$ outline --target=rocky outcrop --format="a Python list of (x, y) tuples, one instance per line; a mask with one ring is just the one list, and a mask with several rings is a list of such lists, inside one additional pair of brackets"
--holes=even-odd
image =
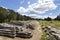
[(60, 30), (55, 28), (51, 26), (43, 26), (43, 28), (42, 28), (49, 37), (51, 37), (50, 40), (52, 37), (52, 40), (60, 40)]
[(0, 24), (0, 35), (2, 36), (6, 36), (14, 38), (16, 35), (16, 30), (14, 26), (13, 25), (5, 24)]
[[(2, 36), (6, 36), (14, 38), (17, 37), (27, 38), (31, 38), (33, 35), (33, 29), (32, 31), (33, 27), (33, 26), (29, 24), (25, 25), (27, 24), (23, 25), (25, 24), (21, 22), (12, 22), (8, 24), (7, 23), (3, 24), (0, 24), (0, 35)], [(25, 26), (25, 27), (24, 28), (24, 26)]]
[[(16, 34), (18, 34), (19, 33), (19, 37), (15, 35), (15, 37), (14, 38), (6, 37), (6, 36), (0, 36), (0, 40), (41, 40), (42, 31), (39, 22), (35, 20), (31, 20), (31, 21), (20, 21), (21, 23), (23, 23), (23, 26), (19, 24), (19, 25), (16, 25), (16, 24), (10, 24), (8, 23), (8, 25), (11, 25), (9, 27), (13, 26), (12, 27), (15, 27), (16, 30)], [(31, 28), (29, 28), (27, 25), (31, 24), (30, 25), (33, 25), (31, 27), (33, 27), (34, 28), (34, 30), (31, 29)], [(29, 35), (32, 35), (32, 37), (28, 37)], [(26, 38), (24, 38), (24, 34)], [(21, 29), (23, 29), (23, 31)], [(28, 30), (27, 32), (26, 30)], [(22, 36), (23, 38), (21, 38)], [(27, 29), (25, 30), (25, 29)], [(6, 25), (6, 24), (5, 24)], [(19, 30), (20, 30), (20, 31)], [(12, 32), (11, 32), (12, 33)], [(21, 34), (20, 34), (21, 33)], [(31, 33), (31, 34), (30, 33)], [(28, 35), (27, 35), (28, 34)], [(27, 36), (27, 37), (26, 36)]]

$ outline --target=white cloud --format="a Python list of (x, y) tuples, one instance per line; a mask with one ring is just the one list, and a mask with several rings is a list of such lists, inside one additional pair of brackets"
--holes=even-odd
[(49, 17), (53, 19), (57, 17), (58, 16), (47, 16), (49, 15), (40, 16), (42, 15), (38, 16), (38, 15), (33, 18), (42, 18), (43, 19)]
[(48, 17), (48, 15), (43, 15), (45, 16), (38, 16), (35, 18), (42, 18), (43, 19)]
[(31, 16), (29, 17), (35, 16), (36, 17), (38, 15), (34, 14), (23, 14), (21, 15)]
[(48, 16), (53, 19), (57, 17), (58, 16)]
[(31, 14), (27, 15), (31, 17), (32, 16), (38, 16), (35, 14)]
[(20, 7), (18, 10), (18, 12), (24, 12), (24, 13), (29, 11), (23, 7)]
[(28, 6), (30, 3), (30, 1), (28, 1)]
[(9, 9), (7, 7), (1, 6), (2, 7), (6, 9)]
[[(35, 15), (35, 17), (38, 18), (47, 18), (49, 16), (47, 15), (43, 16), (39, 16), (37, 15), (36, 14), (42, 14), (46, 12), (51, 10), (55, 10), (57, 7), (57, 5), (55, 5), (54, 0), (38, 0), (36, 3), (30, 4), (30, 0), (28, 3), (28, 5), (29, 3), (28, 8), (21, 7), (16, 11), (20, 13), (27, 13), (25, 14), (26, 16), (28, 11), (29, 12), (31, 12), (31, 14), (27, 16), (33, 16)], [(52, 15), (52, 13), (49, 14)], [(34, 12), (35, 14), (33, 14)], [(51, 17), (51, 16), (50, 15), (50, 17)]]
[[(30, 5), (27, 6), (29, 7), (25, 9), (24, 7), (20, 7), (17, 11), (19, 12), (23, 12), (23, 13), (31, 11), (34, 12), (41, 14), (46, 12), (47, 11), (56, 9), (57, 6), (55, 5), (53, 0), (38, 0), (38, 2), (36, 3), (34, 3)], [(30, 3), (29, 1), (28, 3)]]

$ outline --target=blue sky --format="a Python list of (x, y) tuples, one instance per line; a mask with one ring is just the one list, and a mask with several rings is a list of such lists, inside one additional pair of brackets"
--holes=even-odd
[(0, 6), (1, 6), (5, 8), (11, 9), (23, 15), (29, 16), (35, 18), (45, 18), (49, 16), (49, 17), (54, 18), (60, 13), (60, 0), (0, 0)]

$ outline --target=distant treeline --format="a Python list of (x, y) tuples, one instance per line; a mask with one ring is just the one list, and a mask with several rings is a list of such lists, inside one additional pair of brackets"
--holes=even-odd
[(42, 19), (40, 20), (52, 21), (50, 20), (55, 20), (60, 21), (60, 14), (58, 15), (57, 16), (57, 17), (53, 19), (49, 17)]
[[(17, 12), (14, 11), (10, 9), (6, 9), (2, 7), (0, 7), (0, 23), (3, 22), (10, 22), (12, 20), (17, 20), (15, 21), (22, 20), (46, 20), (49, 21), (53, 19), (49, 17), (42, 19), (34, 18), (28, 17), (30, 16), (21, 15)], [(60, 15), (59, 15), (54, 19), (52, 20), (60, 20)]]
[(19, 13), (14, 11), (10, 9), (6, 9), (2, 7), (0, 7), (0, 23), (3, 22), (10, 22), (12, 20), (17, 20), (15, 21), (22, 20), (32, 20), (34, 19), (28, 16), (23, 15), (23, 16), (19, 14)]

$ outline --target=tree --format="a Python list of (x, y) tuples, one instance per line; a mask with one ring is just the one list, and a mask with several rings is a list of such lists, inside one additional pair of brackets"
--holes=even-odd
[(12, 20), (16, 20), (17, 16), (17, 13), (12, 10), (8, 9), (8, 13), (7, 18), (9, 22)]
[(0, 22), (4, 22), (8, 21), (9, 22), (12, 20), (32, 20), (35, 19), (28, 16), (22, 15), (21, 15), (18, 13), (10, 9), (6, 9), (2, 7), (0, 7)]
[(59, 20), (60, 22), (60, 14), (53, 20)]
[(49, 17), (45, 18), (44, 20), (50, 21), (53, 20)]
[(6, 20), (7, 10), (4, 8), (0, 7), (0, 22), (4, 22)]

